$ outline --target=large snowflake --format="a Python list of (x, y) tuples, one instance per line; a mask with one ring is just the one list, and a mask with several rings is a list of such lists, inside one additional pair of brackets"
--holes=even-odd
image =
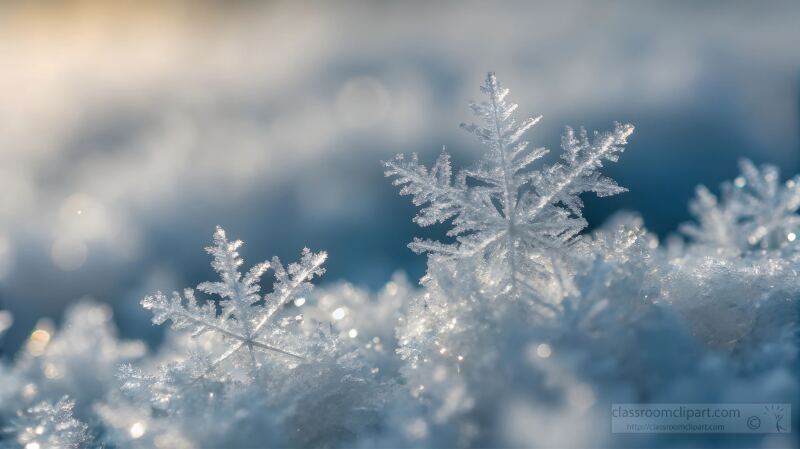
[(479, 274), (487, 284), (498, 287), (500, 291), (541, 300), (563, 297), (562, 293), (552, 294), (553, 287), (564, 286), (565, 271), (564, 260), (579, 233), (587, 224), (582, 215), (581, 193), (591, 191), (600, 196), (614, 195), (626, 190), (598, 172), (604, 161), (616, 161), (634, 127), (628, 124), (616, 124), (611, 132), (589, 134), (583, 129), (577, 132), (568, 127), (562, 139), (563, 154), (560, 162), (534, 170), (530, 166), (548, 152), (542, 148), (531, 149), (522, 137), (542, 117), (530, 118), (518, 122), (513, 115), (518, 106), (505, 100), (509, 91), (500, 84), (493, 73), (489, 73), (481, 90), (488, 100), (470, 105), (483, 124), (462, 124), (463, 128), (475, 135), (488, 147), (488, 151), (476, 168), (460, 171), (454, 181), (449, 156), (444, 152), (430, 170), (419, 164), (416, 155), (407, 161), (402, 154), (386, 164), (386, 175), (395, 177), (394, 184), (402, 187), (401, 194), (412, 195), (414, 204), (422, 207), (414, 221), (421, 226), (453, 221), (447, 236), (455, 237), (452, 243), (415, 239), (410, 246), (417, 253), (427, 252), (440, 259), (474, 258), (480, 262)]

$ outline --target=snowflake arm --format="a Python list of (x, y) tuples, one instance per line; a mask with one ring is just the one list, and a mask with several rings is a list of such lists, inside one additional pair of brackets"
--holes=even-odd
[(481, 90), (488, 98), (487, 102), (478, 103), (472, 102), (470, 106), (476, 116), (484, 120), (484, 125), (462, 123), (461, 127), (479, 138), (490, 149), (476, 171), (468, 172), (471, 177), (490, 186), (479, 193), (487, 200), (490, 195), (500, 193), (502, 205), (502, 214), (507, 222), (514, 220), (517, 206), (517, 196), (521, 187), (527, 180), (523, 170), (548, 152), (541, 148), (527, 152), (528, 142), (520, 140), (524, 133), (539, 121), (542, 116), (530, 117), (518, 125), (513, 113), (519, 105), (505, 101), (510, 90), (501, 86), (494, 74), (490, 72)]
[(633, 125), (616, 123), (613, 131), (602, 133), (595, 132), (591, 141), (585, 129), (581, 129), (578, 134), (568, 126), (562, 139), (563, 161), (547, 167), (541, 172), (534, 172), (531, 179), (535, 189), (525, 200), (531, 205), (523, 209), (524, 218), (530, 220), (547, 208), (561, 202), (574, 216), (580, 216), (583, 204), (578, 195), (585, 192), (594, 192), (601, 197), (614, 195), (627, 190), (617, 185), (615, 181), (600, 174), (599, 170), (603, 165), (604, 160), (616, 162), (634, 128)]
[[(471, 193), (466, 184), (466, 173), (462, 173), (453, 183), (450, 156), (444, 150), (430, 171), (418, 162), (417, 154), (413, 154), (411, 160), (407, 162), (403, 155), (397, 155), (394, 160), (385, 162), (387, 177), (396, 177), (392, 184), (401, 187), (400, 195), (411, 195), (413, 203), (421, 208), (414, 220), (421, 228), (453, 219), (453, 228), (447, 232), (449, 236), (459, 236), (474, 230), (477, 226), (489, 228), (502, 225), (496, 214), (487, 208), (485, 203), (470, 198)], [(417, 239), (409, 246), (417, 253), (429, 252), (458, 257), (469, 256), (470, 252), (456, 244), (446, 244)]]
[(697, 219), (698, 223), (683, 223), (678, 230), (702, 245), (718, 248), (726, 248), (739, 252), (739, 245), (736, 240), (735, 219), (732, 215), (730, 209), (719, 203), (716, 196), (703, 186), (698, 186), (696, 190), (696, 198), (689, 202), (689, 209), (692, 215)]
[(304, 247), (300, 262), (290, 264), (286, 270), (277, 257), (273, 257), (272, 266), (275, 271), (276, 282), (274, 283), (272, 292), (264, 297), (267, 304), (265, 315), (255, 324), (254, 331), (258, 332), (267, 323), (269, 319), (278, 309), (291, 300), (307, 293), (312, 289), (312, 285), (309, 281), (314, 277), (322, 276), (325, 270), (322, 266), (327, 258), (327, 252), (314, 253)]
[(204, 282), (198, 285), (198, 290), (211, 294), (215, 294), (224, 299), (231, 299), (224, 303), (227, 309), (222, 316), (239, 315), (247, 315), (247, 309), (242, 309), (242, 306), (249, 306), (260, 300), (259, 292), (260, 288), (259, 283), (261, 276), (271, 267), (267, 261), (254, 265), (243, 278), (238, 268), (244, 263), (239, 256), (238, 250), (244, 242), (240, 240), (228, 242), (224, 230), (218, 226), (213, 238), (214, 246), (207, 247), (206, 251), (213, 256), (212, 266), (220, 276), (221, 282)]

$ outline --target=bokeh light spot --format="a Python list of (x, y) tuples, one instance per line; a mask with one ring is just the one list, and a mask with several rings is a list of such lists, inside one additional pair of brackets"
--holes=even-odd
[(347, 127), (360, 128), (372, 126), (382, 121), (388, 116), (391, 106), (391, 97), (385, 86), (375, 78), (366, 76), (358, 76), (346, 81), (339, 91), (336, 100), (336, 111), (339, 118)]
[(86, 260), (88, 252), (87, 245), (81, 239), (75, 238), (59, 238), (52, 244), (51, 255), (51, 259), (55, 266), (64, 271), (73, 271), (78, 269), (83, 266)]

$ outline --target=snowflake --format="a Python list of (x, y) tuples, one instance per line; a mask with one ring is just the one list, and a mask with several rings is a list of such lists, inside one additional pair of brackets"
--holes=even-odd
[(782, 189), (780, 185), (780, 172), (775, 166), (765, 165), (759, 169), (748, 160), (740, 160), (741, 176), (735, 179), (731, 197), (731, 206), (739, 220), (749, 245), (762, 249), (776, 249), (795, 242), (800, 231), (800, 216), (797, 211), (800, 207), (800, 175), (787, 181)]
[(416, 154), (408, 161), (401, 155), (386, 163), (386, 176), (395, 177), (394, 184), (402, 187), (401, 194), (412, 195), (414, 204), (423, 207), (413, 221), (422, 226), (451, 221), (453, 226), (447, 233), (456, 241), (449, 243), (416, 239), (409, 247), (417, 253), (427, 252), (440, 259), (478, 258), (484, 260), (482, 272), (485, 281), (506, 293), (515, 292), (518, 296), (524, 288), (540, 297), (552, 287), (552, 279), (563, 278), (562, 260), (580, 232), (587, 224), (581, 214), (582, 203), (578, 195), (591, 190), (599, 196), (609, 196), (626, 190), (598, 172), (604, 160), (616, 161), (633, 129), (632, 125), (615, 124), (614, 131), (590, 135), (582, 128), (578, 133), (568, 127), (562, 140), (562, 161), (531, 171), (530, 166), (548, 152), (542, 148), (530, 149), (521, 136), (542, 117), (530, 118), (519, 122), (513, 117), (518, 105), (505, 101), (509, 90), (502, 87), (493, 73), (489, 73), (481, 90), (489, 101), (470, 104), (474, 114), (483, 120), (484, 125), (462, 124), (463, 128), (476, 136), (490, 149), (475, 169), (460, 171), (453, 182), (449, 156), (444, 151), (430, 170), (419, 164)]
[(779, 171), (776, 167), (767, 164), (758, 169), (750, 160), (742, 159), (739, 164), (742, 174), (731, 183), (724, 183), (722, 187), (722, 197), (720, 201), (703, 186), (698, 187), (696, 199), (690, 203), (690, 210), (700, 224), (689, 223), (682, 226), (681, 231), (702, 245), (717, 248), (729, 249), (746, 253), (755, 250), (775, 250), (795, 248), (800, 244), (800, 175), (787, 181), (781, 187)]
[[(312, 288), (311, 279), (324, 273), (322, 266), (327, 257), (326, 252), (312, 253), (308, 248), (304, 249), (299, 263), (290, 264), (286, 269), (276, 256), (271, 262), (263, 262), (253, 266), (244, 276), (238, 271), (243, 262), (237, 251), (243, 245), (241, 240), (229, 242), (222, 227), (217, 227), (214, 237), (214, 245), (205, 249), (214, 259), (211, 265), (220, 276), (220, 282), (202, 282), (197, 288), (205, 293), (218, 295), (221, 299), (219, 305), (221, 312), (217, 312), (217, 304), (209, 301), (199, 306), (192, 289), (186, 289), (184, 293), (185, 301), (176, 291), (170, 299), (160, 292), (142, 299), (142, 306), (154, 312), (153, 322), (158, 325), (170, 319), (174, 329), (189, 329), (194, 337), (211, 331), (230, 343), (210, 363), (209, 370), (241, 352), (245, 357), (253, 376), (261, 365), (257, 356), (257, 350), (275, 353), (294, 358), (302, 358), (301, 355), (276, 347), (264, 338), (274, 314), (286, 303), (300, 297)], [(274, 270), (276, 279), (272, 292), (262, 298), (259, 293), (260, 287), (258, 283), (263, 273), (270, 268)]]
[[(16, 435), (16, 444), (26, 449), (74, 449), (85, 448), (89, 442), (88, 427), (73, 417), (74, 402), (65, 396), (54, 404), (43, 402), (18, 413), (16, 419), (12, 420), (10, 431)], [(6, 446), (0, 441), (0, 447), (19, 447), (15, 444)]]

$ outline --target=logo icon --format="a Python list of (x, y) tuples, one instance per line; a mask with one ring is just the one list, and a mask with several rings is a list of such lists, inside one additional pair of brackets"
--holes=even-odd
[(758, 430), (761, 426), (762, 423), (760, 418), (757, 416), (753, 415), (748, 418), (746, 423), (748, 427), (752, 430)]
[(775, 428), (776, 432), (781, 433), (786, 432), (786, 429), (783, 425), (783, 420), (785, 416), (785, 412), (783, 407), (779, 405), (770, 405), (764, 407), (765, 411), (765, 415), (772, 418), (775, 423)]

